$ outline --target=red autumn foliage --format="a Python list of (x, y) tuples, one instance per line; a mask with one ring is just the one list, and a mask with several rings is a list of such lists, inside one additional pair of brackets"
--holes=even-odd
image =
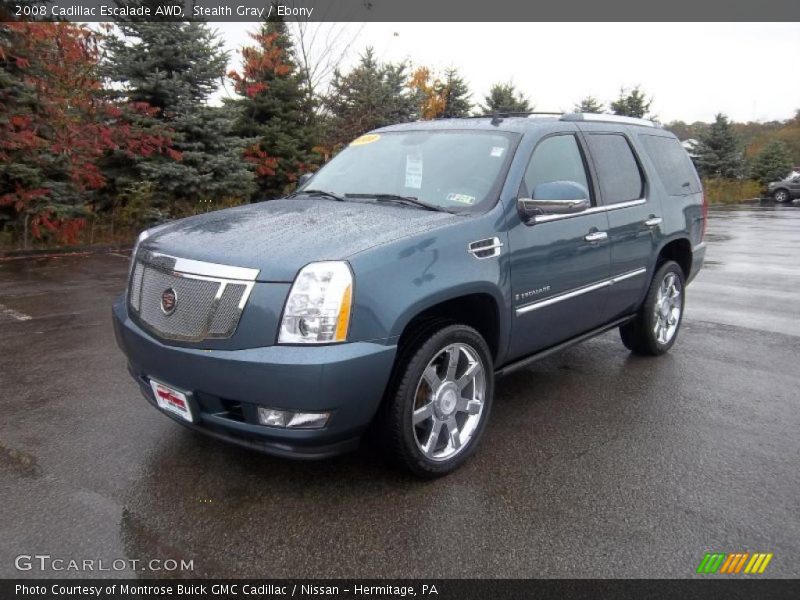
[(256, 172), (259, 176), (274, 176), (279, 165), (278, 158), (269, 155), (258, 146), (260, 145), (256, 144), (247, 148), (244, 153), (244, 157), (255, 166)]
[(271, 76), (283, 76), (289, 74), (292, 70), (292, 66), (284, 61), (286, 51), (275, 41), (280, 34), (259, 32), (249, 34), (257, 43), (258, 47), (246, 47), (241, 50), (244, 66), (242, 73), (235, 71), (229, 72), (229, 77), (233, 80), (236, 91), (240, 94), (252, 97), (269, 88), (263, 81)]
[[(100, 56), (97, 33), (82, 25), (63, 22), (7, 22), (2, 25), (6, 30), (0, 41), (0, 64), (13, 84), (12, 89), (0, 90), (0, 114), (9, 116), (0, 120), (0, 161), (24, 165), (28, 173), (34, 172), (37, 176), (16, 177), (8, 170), (0, 181), (0, 206), (13, 206), (16, 212), (29, 214), (32, 235), (40, 238), (43, 229), (52, 232), (63, 242), (73, 242), (85, 221), (68, 213), (80, 213), (82, 196), (86, 191), (101, 189), (107, 182), (97, 162), (110, 151), (120, 151), (131, 157), (163, 153), (178, 161), (181, 155), (170, 147), (171, 140), (168, 131), (154, 132), (136, 125), (142, 118), (154, 115), (157, 110), (144, 103), (115, 104), (103, 94), (102, 82), (97, 69)], [(48, 183), (61, 180), (62, 186), (57, 194)], [(63, 181), (69, 184), (65, 194)]]

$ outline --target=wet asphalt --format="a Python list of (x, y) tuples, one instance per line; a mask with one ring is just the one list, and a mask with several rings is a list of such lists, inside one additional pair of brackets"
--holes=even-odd
[(67, 559), (192, 559), (196, 576), (315, 577), (691, 577), (706, 551), (775, 553), (765, 575), (800, 577), (800, 201), (791, 206), (766, 205), (711, 211), (706, 268), (688, 289), (686, 317), (677, 343), (669, 355), (655, 359), (632, 357), (613, 331), (499, 380), (491, 421), (478, 453), (459, 471), (441, 480), (421, 482), (388, 468), (368, 448), (327, 462), (291, 462), (232, 447), (186, 431), (148, 406), (129, 377), (112, 332), (109, 304), (123, 289), (129, 259), (115, 254), (1, 261), (0, 270), (0, 576), (162, 576), (160, 572), (17, 572), (13, 561), (18, 554), (44, 554)]

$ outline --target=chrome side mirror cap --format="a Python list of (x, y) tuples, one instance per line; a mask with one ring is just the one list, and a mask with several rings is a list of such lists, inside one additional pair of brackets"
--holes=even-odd
[(534, 224), (538, 218), (550, 215), (563, 215), (576, 214), (584, 211), (590, 208), (590, 202), (587, 198), (571, 200), (539, 200), (527, 198), (521, 198), (517, 200), (518, 210), (524, 222), (528, 224)]
[(519, 213), (523, 221), (527, 224), (534, 224), (538, 217), (550, 215), (566, 215), (579, 213), (589, 209), (591, 205), (588, 191), (583, 185), (570, 181), (555, 181), (538, 184), (534, 189), (532, 198), (519, 198), (517, 204)]

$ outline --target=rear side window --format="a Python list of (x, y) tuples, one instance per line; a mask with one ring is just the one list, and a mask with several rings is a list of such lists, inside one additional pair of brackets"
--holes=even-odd
[(681, 196), (700, 192), (699, 183), (689, 156), (676, 138), (648, 135), (641, 135), (640, 139), (648, 155), (652, 161), (668, 195), (675, 196)]
[(525, 174), (524, 183), (528, 195), (532, 195), (536, 185), (558, 181), (567, 181), (577, 183), (584, 187), (589, 195), (589, 187), (583, 158), (575, 136), (570, 134), (553, 136), (545, 139), (539, 143), (534, 152)]
[(589, 134), (588, 143), (596, 169), (600, 187), (605, 204), (611, 204), (639, 199), (643, 197), (644, 183), (639, 166), (628, 141), (623, 135), (615, 134)]

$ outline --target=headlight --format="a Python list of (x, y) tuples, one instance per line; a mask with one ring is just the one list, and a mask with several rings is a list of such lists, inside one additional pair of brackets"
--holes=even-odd
[(130, 264), (129, 269), (129, 281), (132, 274), (136, 259), (136, 257), (140, 244), (148, 238), (150, 234), (150, 230), (143, 230), (139, 235), (136, 241), (132, 251)]
[(293, 284), (285, 305), (278, 342), (287, 344), (344, 342), (347, 337), (351, 311), (353, 278), (347, 262), (314, 262), (301, 269)]

